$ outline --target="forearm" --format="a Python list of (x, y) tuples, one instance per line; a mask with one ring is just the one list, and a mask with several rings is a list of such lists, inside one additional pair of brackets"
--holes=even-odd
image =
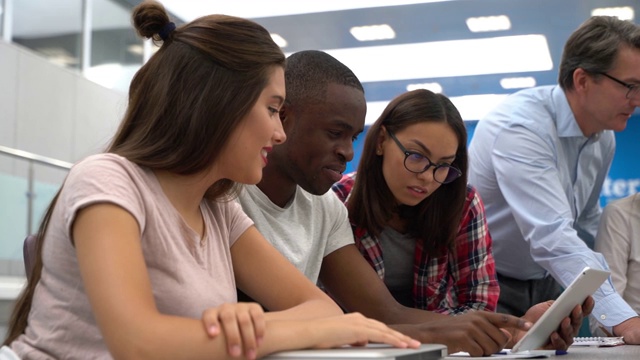
[(306, 320), (318, 318), (334, 316), (343, 314), (343, 312), (337, 304), (327, 297), (326, 299), (316, 299), (307, 301), (301, 304), (282, 311), (274, 311), (265, 313), (265, 320)]
[[(423, 343), (434, 343), (434, 337), (431, 331), (430, 331), (419, 324), (410, 324), (407, 323), (403, 324), (388, 325), (393, 329), (413, 338)], [(438, 318), (442, 319), (443, 315)]]
[(124, 324), (118, 331), (103, 333), (106, 342), (110, 352), (115, 359), (175, 359), (179, 358), (202, 359), (225, 359), (229, 358), (224, 330), (215, 337), (209, 337), (201, 320), (159, 314), (154, 316), (138, 317), (133, 324)]
[(262, 357), (275, 352), (295, 349), (324, 348), (329, 347), (322, 343), (323, 334), (321, 329), (317, 329), (311, 325), (314, 322), (305, 321), (283, 320), (273, 320), (267, 322), (264, 340), (258, 348), (257, 354), (258, 358)]
[(399, 308), (395, 311), (390, 312), (389, 309), (382, 309), (378, 312), (385, 313), (387, 318), (385, 323), (398, 325), (399, 324), (420, 324), (447, 319), (448, 315), (426, 310), (411, 308), (399, 305)]
[[(139, 321), (145, 325), (126, 330), (105, 338), (112, 356), (116, 359), (177, 359), (181, 358), (198, 359), (237, 359), (230, 356), (224, 329), (215, 337), (209, 337), (201, 320), (170, 316), (159, 315), (156, 319)], [(315, 333), (307, 321), (287, 321), (270, 319), (266, 321), (265, 337), (257, 349), (258, 357), (265, 356), (273, 352), (321, 346), (321, 334)]]

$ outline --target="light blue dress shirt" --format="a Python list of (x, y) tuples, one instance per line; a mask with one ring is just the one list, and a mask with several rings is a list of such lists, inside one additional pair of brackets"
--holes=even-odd
[[(545, 86), (520, 91), (510, 96), (478, 123), (469, 148), (470, 164), (469, 182), (476, 187), (484, 201), (489, 227), (493, 240), (493, 249), (497, 272), (503, 275), (521, 280), (540, 279), (550, 274), (565, 288), (584, 267), (609, 269), (602, 255), (591, 250), (596, 233), (601, 212), (598, 198), (615, 153), (615, 138), (612, 131), (604, 131), (589, 137), (584, 136), (575, 119), (563, 90), (558, 86)], [(593, 315), (607, 328), (637, 315), (618, 294), (609, 278), (594, 295), (595, 305)]]

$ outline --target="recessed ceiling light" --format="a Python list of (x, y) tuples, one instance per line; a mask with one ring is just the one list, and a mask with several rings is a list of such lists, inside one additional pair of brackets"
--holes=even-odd
[(407, 91), (410, 91), (420, 89), (426, 89), (431, 91), (435, 93), (442, 93), (442, 87), (439, 83), (435, 82), (431, 82), (433, 83), (422, 83), (410, 84), (406, 86)]
[(591, 13), (592, 16), (613, 16), (617, 17), (622, 20), (628, 20), (633, 21), (635, 16), (633, 7), (628, 6), (623, 7), (617, 7), (597, 8), (593, 9)]
[(500, 80), (500, 85), (505, 89), (529, 88), (536, 86), (536, 79), (533, 77), (514, 77), (512, 78), (504, 78)]
[(476, 17), (469, 17), (466, 21), (467, 26), (471, 32), (477, 32), (500, 31), (509, 30), (511, 27), (511, 23), (509, 17), (505, 15), (500, 15), (498, 16)]
[(354, 27), (350, 28), (350, 32), (358, 41), (369, 41), (391, 39), (395, 38), (396, 35), (394, 30), (387, 24), (383, 24), (379, 25), (374, 25)]
[(280, 35), (276, 33), (270, 33), (271, 37), (273, 40), (279, 47), (284, 48), (288, 45), (288, 42)]

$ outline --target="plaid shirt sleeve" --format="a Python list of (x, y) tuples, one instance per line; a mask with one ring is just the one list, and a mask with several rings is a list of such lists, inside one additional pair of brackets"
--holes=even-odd
[(352, 189), (353, 185), (355, 181), (354, 176), (355, 178), (355, 173), (350, 173), (352, 174), (347, 174), (343, 175), (342, 179), (331, 186), (333, 191), (343, 203), (346, 203), (348, 197)]
[[(351, 224), (354, 235), (355, 245), (366, 260), (374, 269), (380, 278), (384, 280), (384, 267), (381, 246), (375, 238), (371, 237), (366, 229), (357, 227), (353, 222)], [(333, 185), (332, 189), (342, 202), (346, 204), (350, 193), (355, 182), (356, 172), (343, 175), (342, 179)]]
[(450, 266), (454, 284), (454, 289), (459, 307), (453, 310), (452, 313), (461, 313), (470, 310), (482, 310), (495, 311), (499, 295), (499, 286), (497, 280), (494, 261), (491, 250), (492, 242), (486, 220), (483, 202), (473, 186), (468, 186), (464, 212), (456, 242), (455, 251)]

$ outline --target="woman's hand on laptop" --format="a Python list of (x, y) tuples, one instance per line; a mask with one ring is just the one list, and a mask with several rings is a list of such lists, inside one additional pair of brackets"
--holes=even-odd
[[(297, 334), (305, 339), (306, 344), (296, 345), (305, 348), (332, 348), (346, 345), (359, 346), (364, 346), (369, 343), (384, 343), (400, 348), (416, 348), (420, 347), (420, 342), (391, 328), (379, 321), (367, 318), (357, 312), (333, 317), (319, 318), (310, 320), (290, 321), (292, 327), (301, 329)], [(205, 328), (210, 337), (215, 337), (223, 333), (226, 337), (229, 355), (233, 357), (243, 356), (250, 359), (254, 358), (268, 328), (268, 321), (266, 321), (262, 307), (255, 303), (240, 303), (236, 304), (225, 304), (219, 307), (206, 310), (202, 317)], [(272, 320), (276, 321), (287, 321), (285, 320)]]
[(239, 357), (243, 354), (245, 358), (252, 359), (256, 357), (257, 349), (264, 337), (266, 327), (266, 323), (263, 309), (258, 303), (226, 303), (218, 307), (205, 310), (202, 315), (202, 320), (208, 335), (213, 338), (224, 332), (227, 342), (228, 354), (233, 357)]
[(317, 341), (312, 347), (315, 348), (328, 348), (337, 347), (345, 345), (360, 346), (364, 346), (370, 343), (382, 343), (394, 346), (400, 348), (419, 348), (420, 342), (389, 327), (383, 323), (366, 317), (358, 313), (349, 313), (349, 314), (333, 317), (315, 319), (307, 322), (313, 326), (310, 330), (315, 333)]

